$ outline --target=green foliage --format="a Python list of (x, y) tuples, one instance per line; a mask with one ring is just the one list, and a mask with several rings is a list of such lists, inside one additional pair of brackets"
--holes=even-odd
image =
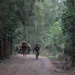
[[(58, 0), (53, 0), (55, 1), (51, 0), (43, 0), (43, 2), (40, 0), (41, 1), (36, 0), (34, 6), (33, 4), (33, 9), (29, 8), (30, 6), (30, 4), (26, 2), (24, 7), (25, 9), (23, 10), (27, 12), (25, 18), (25, 25), (20, 24), (20, 25), (17, 29), (17, 34), (20, 35), (16, 38), (18, 38), (17, 41), (19, 41), (19, 42), (23, 40), (25, 40), (32, 45), (32, 48), (34, 44), (37, 43), (41, 44), (42, 50), (44, 50), (46, 45), (51, 46), (51, 50), (54, 54), (55, 53), (59, 50), (58, 49), (57, 47), (62, 44), (63, 44), (64, 40), (63, 42), (62, 27), (61, 21), (60, 17), (61, 19), (62, 9), (62, 5), (60, 5), (61, 1), (59, 4)], [(32, 10), (32, 12), (31, 16), (27, 15), (29, 14), (29, 10)], [(25, 37), (22, 37), (23, 36)]]
[(48, 56), (48, 59), (53, 60), (58, 60), (58, 57), (54, 56)]
[[(8, 36), (12, 38), (13, 36), (12, 36), (13, 35), (12, 33), (13, 33), (17, 26), (17, 19), (15, 13), (14, 3), (10, 1), (7, 2), (4, 2), (4, 5), (1, 6), (1, 14), (3, 14), (3, 15), (0, 15), (1, 18), (1, 23), (2, 23), (1, 26), (2, 26), (2, 24), (5, 26), (1, 27), (2, 35)], [(4, 14), (3, 13), (4, 13)], [(12, 35), (11, 35), (12, 34)]]
[(66, 56), (67, 56), (67, 55), (71, 57), (71, 59), (70, 57), (73, 67), (75, 64), (75, 59), (74, 61), (75, 57), (75, 53), (74, 55), (75, 51), (75, 21), (74, 23), (75, 17), (75, 1), (73, 0), (67, 0), (63, 3), (65, 3), (65, 10), (62, 16), (62, 20), (63, 28), (62, 28), (65, 38), (65, 47), (64, 52)]
[[(16, 37), (15, 41), (17, 42), (21, 42), (25, 40), (28, 42), (29, 41), (31, 40), (28, 40), (33, 38), (31, 38), (32, 34), (29, 32), (32, 32), (33, 20), (32, 14), (33, 16), (32, 12), (35, 0), (28, 0), (30, 1), (26, 0), (20, 0), (16, 5), (17, 10), (16, 15), (17, 15), (19, 20), (18, 23), (17, 29), (15, 31), (16, 35), (15, 33)], [(18, 12), (19, 12), (19, 13), (18, 14)], [(31, 28), (30, 29), (30, 27), (31, 27)]]
[(3, 1), (4, 0), (0, 0), (0, 5)]
[(66, 10), (63, 14), (62, 18), (63, 28), (63, 32), (66, 38), (65, 41), (66, 48), (65, 46), (65, 52), (67, 49), (67, 53), (66, 51), (67, 54), (70, 49), (70, 51), (74, 50), (75, 42), (74, 44), (75, 40), (75, 34), (74, 36), (75, 30), (74, 31), (75, 27), (75, 21), (74, 23), (75, 17), (74, 18), (75, 14), (75, 9), (74, 11), (75, 5), (74, 6), (75, 1), (74, 0), (70, 1), (72, 0), (68, 0), (65, 2), (66, 8)]

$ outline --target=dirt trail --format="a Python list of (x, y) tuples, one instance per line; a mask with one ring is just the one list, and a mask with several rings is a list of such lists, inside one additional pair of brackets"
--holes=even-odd
[(39, 60), (35, 60), (35, 55), (30, 55), (26, 56), (26, 57), (20, 54), (18, 55), (16, 55), (12, 57), (10, 58), (12, 59), (6, 60), (2, 63), (0, 65), (0, 75), (66, 75), (62, 70), (55, 68), (56, 67), (52, 65), (52, 64), (47, 58), (43, 57), (39, 57)]

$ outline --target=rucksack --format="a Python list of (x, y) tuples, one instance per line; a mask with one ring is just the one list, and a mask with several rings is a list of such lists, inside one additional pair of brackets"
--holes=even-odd
[(40, 48), (39, 47), (35, 47), (35, 50), (38, 51), (39, 51)]

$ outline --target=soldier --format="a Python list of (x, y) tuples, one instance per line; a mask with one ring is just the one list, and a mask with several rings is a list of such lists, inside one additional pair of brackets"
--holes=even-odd
[(36, 60), (38, 60), (38, 57), (40, 52), (39, 51), (41, 46), (39, 44), (35, 44), (33, 51), (33, 54), (35, 50)]
[(27, 43), (24, 41), (22, 44), (21, 48), (23, 53), (23, 55), (25, 55), (26, 57), (27, 51)]
[(27, 50), (28, 50), (27, 54), (30, 54), (31, 49), (31, 45), (29, 44), (27, 44)]

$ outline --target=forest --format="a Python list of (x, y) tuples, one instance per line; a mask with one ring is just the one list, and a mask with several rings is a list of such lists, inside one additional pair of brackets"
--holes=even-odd
[(59, 56), (60, 58), (64, 58), (66, 56), (65, 60), (67, 61), (68, 59), (72, 62), (72, 66), (74, 66), (75, 64), (75, 59), (74, 61), (75, 55), (75, 24), (74, 19), (75, 21), (75, 1), (73, 0), (0, 0), (0, 59), (3, 59), (10, 58), (10, 56), (14, 53), (16, 44), (21, 44), (23, 40), (24, 41), (28, 42), (31, 46), (33, 49), (34, 44), (39, 43), (41, 46), (41, 50), (44, 56), (49, 56), (47, 57), (54, 56)]

